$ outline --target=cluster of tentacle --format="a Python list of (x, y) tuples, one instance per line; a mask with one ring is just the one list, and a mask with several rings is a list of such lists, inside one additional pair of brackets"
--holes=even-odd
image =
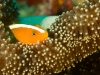
[(80, 3), (78, 6), (73, 8), (73, 10), (66, 12), (65, 12), (56, 19), (56, 20), (51, 26), (49, 33), (49, 37), (42, 42), (38, 42), (35, 44), (27, 45), (29, 44), (19, 43), (9, 44), (7, 40), (3, 37), (5, 33), (4, 34), (4, 29), (1, 24), (0, 35), (3, 38), (0, 38), (1, 42), (0, 40), (0, 53), (1, 53), (0, 57), (4, 57), (2, 58), (0, 58), (0, 64), (2, 64), (0, 67), (2, 75), (35, 75), (37, 74), (46, 75), (54, 73), (58, 73), (67, 68), (67, 70), (70, 70), (71, 66), (75, 67), (74, 63), (75, 64), (74, 62), (82, 61), (82, 59), (87, 57), (87, 56), (91, 55), (95, 52), (97, 52), (97, 49), (100, 49), (100, 42), (99, 44), (100, 39), (99, 34), (100, 36), (100, 22), (99, 24), (100, 18), (100, 0), (87, 0), (80, 5)]
[(17, 2), (15, 2), (12, 0), (0, 0), (0, 20), (6, 25), (8, 25), (12, 23), (12, 19), (13, 20), (17, 18), (19, 14), (18, 11), (18, 7), (16, 3)]
[(100, 73), (100, 51), (99, 51), (95, 53), (90, 56), (89, 56), (86, 58), (81, 61), (83, 62), (77, 63), (75, 65), (76, 67), (75, 68), (71, 68), (71, 71), (73, 75), (99, 75)]
[(65, 12), (57, 18), (55, 23), (53, 23), (52, 27), (51, 25), (50, 33), (50, 37), (54, 38), (58, 38), (58, 42), (59, 40), (63, 46), (64, 47), (70, 52), (72, 57), (71, 58), (70, 60), (78, 62), (77, 61), (77, 60), (81, 61), (83, 57), (84, 58), (87, 57), (87, 56), (92, 54), (98, 50), (96, 49), (100, 49), (100, 42), (99, 44), (100, 39), (99, 34), (100, 36), (100, 21), (99, 23), (100, 17), (100, 7), (99, 9), (100, 5), (100, 0), (86, 0), (81, 6), (79, 3), (79, 5), (73, 8), (73, 10), (66, 12)]
[(6, 62), (5, 57), (6, 59), (6, 55), (4, 54), (7, 54), (7, 50), (9, 50), (9, 48), (7, 46), (10, 40), (10, 38), (8, 36), (8, 32), (5, 32), (5, 29), (3, 28), (4, 24), (0, 21), (0, 73), (1, 75), (1, 70), (4, 66)]

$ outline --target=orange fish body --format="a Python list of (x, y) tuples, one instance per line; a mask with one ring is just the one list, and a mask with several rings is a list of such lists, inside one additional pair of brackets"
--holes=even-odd
[(28, 25), (22, 24), (13, 24), (15, 25), (10, 25), (9, 27), (17, 40), (26, 44), (33, 44), (37, 42), (38, 41), (42, 42), (43, 41), (48, 37), (48, 32), (45, 30), (41, 28), (39, 28), (35, 26)]

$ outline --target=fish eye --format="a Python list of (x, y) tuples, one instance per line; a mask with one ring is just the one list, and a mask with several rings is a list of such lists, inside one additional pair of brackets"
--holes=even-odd
[(31, 35), (35, 36), (37, 34), (33, 32), (33, 34)]

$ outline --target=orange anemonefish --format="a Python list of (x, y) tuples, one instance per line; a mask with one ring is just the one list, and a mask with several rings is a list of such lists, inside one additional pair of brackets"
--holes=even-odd
[(40, 26), (39, 28), (39, 24), (38, 27), (29, 25), (21, 24), (12, 24), (14, 25), (10, 25), (9, 27), (17, 40), (26, 44), (33, 44), (37, 42), (37, 41), (41, 41), (41, 42), (47, 38), (48, 37), (48, 33), (44, 28), (43, 30)]

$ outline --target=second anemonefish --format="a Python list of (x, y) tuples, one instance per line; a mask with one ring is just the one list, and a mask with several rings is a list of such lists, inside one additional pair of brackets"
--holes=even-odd
[(10, 25), (9, 27), (17, 40), (26, 44), (33, 44), (37, 42), (38, 41), (42, 42), (44, 40), (48, 37), (48, 32), (44, 29), (39, 26), (38, 27), (29, 25), (21, 24), (12, 24), (14, 25)]

